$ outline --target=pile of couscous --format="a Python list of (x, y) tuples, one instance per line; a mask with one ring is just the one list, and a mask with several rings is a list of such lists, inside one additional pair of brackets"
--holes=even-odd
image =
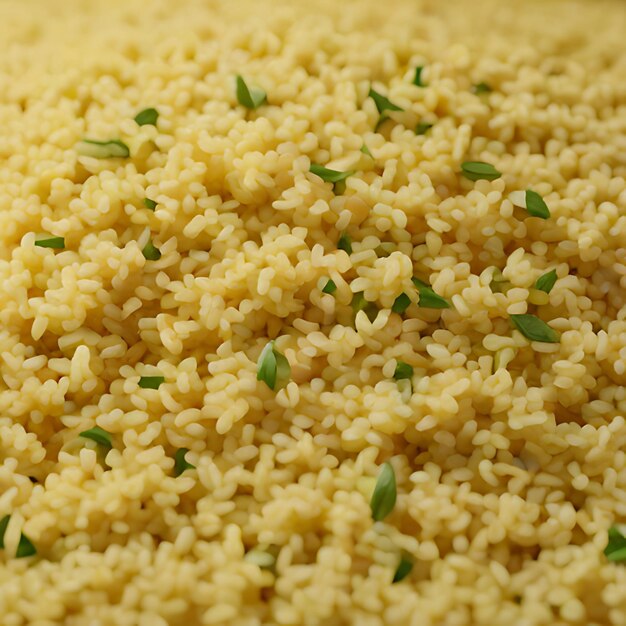
[(0, 617), (1, 626), (527, 626), (626, 625), (626, 374), (626, 2), (586, 0), (310, 0), (3, 0), (0, 4)]

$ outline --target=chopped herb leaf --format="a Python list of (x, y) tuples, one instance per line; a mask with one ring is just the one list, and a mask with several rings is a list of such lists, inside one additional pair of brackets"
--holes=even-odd
[(370, 88), (368, 95), (370, 97), (374, 100), (376, 106), (379, 113), (382, 114), (387, 110), (394, 111), (401, 111), (405, 110), (391, 102), (388, 98), (377, 92), (374, 89)]
[(493, 91), (491, 87), (485, 82), (481, 82), (476, 84), (472, 86), (472, 92), (477, 95), (479, 95), (489, 93)]
[(274, 340), (270, 340), (266, 345), (261, 352), (257, 365), (257, 380), (265, 382), (268, 387), (273, 390), (284, 386), (288, 381), (291, 372), (289, 363), (285, 356), (276, 350)]
[(417, 278), (413, 278), (412, 281), (418, 290), (419, 296), (419, 301), (418, 306), (422, 308), (432, 308), (437, 309), (450, 308), (450, 303), (444, 298), (435, 293), (433, 289), (427, 284)]
[(363, 144), (360, 150), (362, 153), (370, 157), (370, 158), (374, 158), (371, 152), (367, 146), (368, 145)]
[(87, 156), (99, 159), (114, 158), (126, 158), (130, 156), (130, 151), (128, 146), (120, 140), (96, 141), (98, 140), (83, 139), (78, 145), (77, 152), (83, 156)]
[(355, 316), (359, 311), (363, 310), (366, 314), (369, 320), (373, 322), (376, 317), (378, 312), (376, 305), (372, 302), (367, 301), (364, 296), (363, 292), (358, 292), (360, 293), (355, 293), (352, 299), (351, 305)]
[(433, 126), (433, 124), (424, 122), (421, 122), (416, 125), (415, 130), (415, 134), (419, 136), (420, 135), (425, 135), (427, 131), (431, 129)]
[(96, 426), (80, 433), (79, 432), (79, 436), (88, 439), (95, 441), (98, 444), (104, 447), (108, 448), (112, 448), (112, 438), (111, 434), (106, 431), (98, 426)]
[(28, 537), (24, 534), (22, 532), (20, 538), (16, 552), (16, 558), (23, 558), (35, 555), (37, 551), (35, 547)]
[(395, 300), (392, 306), (392, 311), (399, 314), (403, 314), (411, 303), (409, 296), (405, 293), (401, 293)]
[(144, 205), (149, 209), (153, 211), (154, 211), (157, 205), (157, 202), (146, 197), (143, 201)]
[(477, 181), (482, 179), (492, 181), (501, 177), (502, 175), (493, 165), (483, 162), (478, 162), (469, 161), (462, 163), (461, 167), (463, 175), (470, 180)]
[(615, 525), (608, 530), (608, 543), (604, 550), (604, 553), (608, 560), (614, 562), (622, 562), (626, 561), (626, 537), (623, 531), (623, 527), (619, 527)]
[(392, 511), (395, 505), (397, 496), (395, 473), (393, 467), (389, 462), (385, 462), (380, 470), (374, 490), (370, 502), (373, 521), (380, 521), (386, 518)]
[(324, 287), (323, 286), (322, 292), (327, 294), (331, 294), (335, 292), (337, 289), (337, 287), (335, 283), (332, 279), (329, 279)]
[(260, 88), (256, 87), (249, 87), (241, 76), (237, 74), (236, 81), (236, 92), (238, 103), (249, 109), (255, 109), (257, 108), (266, 102), (267, 98), (266, 92)]
[(142, 250), (142, 253), (146, 260), (153, 260), (153, 261), (161, 259), (161, 253), (158, 248), (154, 246), (151, 238), (146, 244)]
[(353, 250), (350, 236), (345, 233), (341, 233), (337, 246), (339, 250), (344, 250), (347, 254), (352, 254)]
[(186, 448), (181, 448), (176, 451), (174, 458), (175, 462), (174, 469), (174, 475), (177, 477), (181, 475), (185, 470), (190, 469), (195, 469), (195, 466), (185, 460), (185, 455), (189, 450)]
[(46, 248), (61, 249), (65, 248), (65, 242), (64, 237), (51, 237), (49, 238), (42, 239), (35, 241), (35, 246)]
[(401, 361), (397, 361), (397, 363), (394, 374), (394, 379), (398, 380), (407, 379), (412, 379), (414, 372), (413, 366)]
[(10, 520), (10, 515), (5, 515), (0, 521), (0, 549), (4, 549), (4, 537), (8, 524)]
[(542, 291), (546, 293), (550, 293), (556, 282), (557, 278), (557, 273), (555, 269), (553, 269), (538, 278), (535, 283), (535, 288)]
[(138, 384), (140, 388), (149, 389), (158, 389), (159, 387), (166, 379), (162, 376), (142, 376), (139, 380)]
[(532, 341), (551, 343), (558, 343), (560, 339), (560, 334), (549, 326), (542, 320), (536, 316), (531, 314), (511, 314), (510, 318), (517, 329), (528, 339)]
[(311, 164), (310, 168), (310, 172), (321, 178), (326, 182), (330, 182), (334, 184), (343, 181), (347, 178), (355, 173), (354, 171), (343, 172), (329, 169), (317, 164)]
[(147, 125), (152, 125), (156, 126), (159, 115), (158, 111), (154, 108), (147, 108), (138, 113), (134, 119), (136, 123), (140, 126)]
[(425, 85), (422, 81), (422, 73), (424, 68), (421, 66), (417, 66), (419, 67), (416, 67), (414, 76), (413, 80), (413, 84), (420, 87), (424, 87)]
[(393, 583), (399, 582), (405, 578), (409, 575), (413, 568), (413, 562), (403, 555), (394, 574), (392, 582)]
[(526, 204), (526, 209), (529, 215), (545, 219), (549, 218), (551, 214), (544, 200), (538, 193), (531, 190), (526, 190), (525, 194)]

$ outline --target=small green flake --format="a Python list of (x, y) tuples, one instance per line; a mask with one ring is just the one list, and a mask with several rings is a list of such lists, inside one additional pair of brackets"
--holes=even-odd
[(47, 238), (43, 238), (35, 241), (35, 246), (46, 248), (57, 249), (63, 249), (65, 246), (65, 242), (64, 237), (51, 237)]
[(248, 87), (242, 76), (237, 75), (236, 80), (236, 92), (238, 103), (249, 109), (255, 109), (259, 107), (267, 101), (267, 95), (265, 91), (257, 87)]
[(149, 209), (153, 211), (155, 210), (157, 206), (157, 202), (148, 198), (144, 198), (143, 202), (145, 206)]
[(185, 470), (190, 469), (195, 469), (195, 466), (185, 460), (185, 454), (190, 451), (186, 448), (181, 448), (176, 451), (174, 458), (175, 462), (174, 469), (174, 475), (177, 477), (181, 475)]
[(326, 283), (322, 290), (323, 293), (330, 294), (334, 293), (337, 289), (337, 287), (335, 283), (332, 279), (329, 279)]
[(80, 432), (78, 436), (95, 441), (98, 444), (106, 448), (112, 448), (112, 435), (100, 427), (98, 426), (93, 427), (93, 428)]
[(154, 108), (146, 108), (137, 114), (134, 119), (136, 123), (140, 126), (147, 125), (152, 125), (156, 126), (159, 115), (158, 111)]
[(492, 181), (501, 177), (502, 175), (494, 166), (488, 163), (476, 161), (465, 161), (461, 166), (462, 174), (468, 179), (472, 181), (477, 181), (482, 179)]
[(146, 244), (142, 250), (142, 253), (146, 260), (150, 260), (155, 261), (161, 259), (161, 253), (158, 248), (155, 247), (151, 239), (146, 243)]
[(159, 387), (166, 379), (162, 376), (142, 376), (139, 380), (138, 385), (140, 388), (147, 389), (158, 389)]

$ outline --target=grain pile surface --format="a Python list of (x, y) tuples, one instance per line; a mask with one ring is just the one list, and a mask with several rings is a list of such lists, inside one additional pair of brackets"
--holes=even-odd
[[(2, 0), (0, 12), (0, 625), (4, 626), (194, 626), (198, 625), (515, 626), (626, 624), (626, 564), (605, 554), (610, 528), (626, 521), (626, 5), (620, 1), (315, 0), (304, 2), (230, 0)], [(284, 365), (288, 360), (289, 380), (270, 380)], [(381, 505), (371, 495), (388, 478)]]

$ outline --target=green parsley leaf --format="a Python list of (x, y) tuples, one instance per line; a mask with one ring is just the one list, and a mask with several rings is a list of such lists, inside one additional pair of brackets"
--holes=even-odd
[(322, 290), (323, 293), (330, 294), (334, 293), (337, 289), (337, 287), (335, 283), (332, 279), (329, 279), (326, 284)]
[(362, 310), (365, 312), (370, 322), (374, 321), (377, 315), (378, 311), (375, 303), (367, 301), (364, 296), (363, 292), (355, 293), (352, 299), (351, 304), (355, 317), (358, 312)]
[(146, 260), (153, 260), (153, 261), (161, 259), (161, 253), (158, 248), (154, 246), (151, 238), (146, 244), (142, 250), (142, 253)]
[(365, 143), (364, 143), (360, 149), (360, 150), (362, 153), (370, 157), (370, 158), (374, 158), (371, 152)]
[(65, 242), (64, 237), (52, 237), (48, 238), (42, 239), (35, 241), (35, 246), (46, 248), (59, 249), (63, 249), (65, 246)]
[(237, 75), (236, 80), (236, 92), (238, 103), (249, 109), (255, 109), (267, 102), (267, 95), (265, 91), (257, 87), (248, 87), (242, 76)]
[(411, 572), (413, 568), (413, 562), (406, 557), (407, 556), (402, 556), (397, 568), (394, 574), (392, 582), (393, 583), (399, 582), (408, 576)]
[(273, 390), (284, 386), (288, 381), (291, 371), (289, 363), (285, 356), (276, 350), (274, 340), (270, 340), (266, 345), (261, 352), (257, 365), (257, 380), (265, 382), (268, 387)]
[(444, 298), (435, 293), (433, 289), (427, 284), (417, 278), (413, 278), (412, 281), (418, 290), (419, 296), (419, 301), (418, 306), (422, 308), (428, 308), (439, 309), (450, 308), (451, 304)]
[(152, 125), (156, 126), (159, 115), (158, 111), (154, 108), (146, 108), (137, 114), (134, 119), (136, 123), (140, 126), (147, 125)]
[(181, 475), (185, 470), (190, 469), (195, 469), (195, 466), (185, 460), (185, 455), (189, 450), (186, 448), (181, 448), (176, 451), (174, 458), (175, 462), (174, 469), (174, 475), (177, 477)]
[(472, 86), (472, 92), (477, 95), (479, 95), (489, 93), (493, 91), (491, 87), (485, 82), (481, 82)]
[(420, 87), (424, 87), (425, 85), (422, 81), (422, 73), (424, 68), (421, 66), (417, 66), (419, 67), (416, 67), (414, 76), (413, 80), (413, 84)]
[(550, 218), (550, 211), (542, 197), (537, 193), (531, 190), (526, 190), (525, 194), (526, 204), (526, 209), (529, 215), (545, 219)]
[(604, 553), (608, 560), (614, 562), (622, 562), (626, 561), (626, 538), (622, 529), (615, 525), (608, 530), (608, 543), (604, 550)]
[(83, 139), (78, 145), (77, 151), (81, 155), (99, 159), (114, 158), (126, 158), (130, 156), (130, 151), (128, 146), (120, 140), (96, 141), (98, 140)]
[(24, 534), (22, 532), (20, 538), (16, 552), (16, 558), (23, 558), (35, 555), (37, 551), (35, 547), (28, 537)]
[(401, 361), (397, 361), (397, 363), (394, 374), (394, 380), (410, 379), (413, 377), (414, 371), (413, 367), (406, 363)]
[(348, 255), (352, 254), (353, 250), (352, 248), (351, 239), (349, 235), (345, 233), (341, 233), (337, 246), (339, 250), (344, 250)]
[(434, 125), (430, 123), (421, 122), (416, 125), (415, 130), (415, 134), (419, 136), (421, 135), (425, 135), (427, 131), (431, 129)]
[(4, 536), (6, 532), (7, 527), (10, 520), (10, 515), (5, 515), (0, 521), (0, 549), (4, 549)]
[(165, 381), (165, 377), (161, 376), (142, 376), (139, 380), (138, 385), (140, 388), (147, 389), (158, 389), (160, 385)]
[(395, 505), (397, 497), (396, 482), (394, 469), (389, 462), (385, 462), (380, 471), (377, 480), (370, 502), (373, 521), (380, 521), (386, 518), (392, 511)]
[(311, 164), (310, 168), (310, 172), (321, 178), (326, 182), (330, 182), (335, 184), (344, 180), (355, 173), (354, 171), (343, 172), (330, 169), (317, 164)]
[(112, 448), (112, 435), (103, 429), (98, 426), (96, 426), (80, 433), (79, 432), (79, 436), (88, 439), (95, 441), (98, 444), (106, 448)]
[(535, 288), (542, 291), (549, 294), (557, 280), (557, 273), (555, 269), (553, 269), (538, 278), (535, 283)]
[(531, 314), (511, 314), (510, 317), (515, 327), (528, 339), (532, 341), (551, 343), (558, 343), (560, 340), (560, 334), (549, 326), (542, 320), (536, 316)]
[(461, 164), (462, 173), (466, 178), (472, 181), (477, 181), (482, 179), (492, 181), (501, 177), (502, 175), (493, 165), (483, 162), (467, 161)]
[(368, 95), (370, 97), (374, 100), (376, 106), (379, 113), (382, 114), (387, 110), (394, 111), (401, 111), (405, 110), (398, 106), (393, 103), (387, 98), (381, 94), (370, 88)]
[(395, 300), (392, 306), (392, 311), (399, 314), (403, 314), (411, 303), (409, 296), (405, 293), (401, 293)]
[(157, 202), (146, 197), (143, 201), (144, 205), (149, 209), (153, 211), (154, 211), (157, 205)]

